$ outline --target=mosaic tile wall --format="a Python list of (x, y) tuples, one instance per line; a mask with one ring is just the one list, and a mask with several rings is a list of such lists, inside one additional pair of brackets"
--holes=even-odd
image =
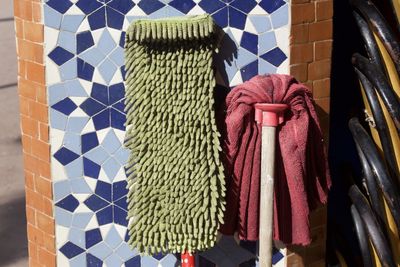
[[(283, 0), (76, 0), (47, 0), (44, 5), (46, 68), (50, 114), (50, 140), (52, 152), (52, 174), (54, 185), (57, 255), (58, 266), (105, 266), (112, 267), (125, 266), (166, 267), (179, 266), (179, 256), (169, 255), (140, 256), (129, 248), (125, 241), (127, 237), (126, 179), (123, 167), (129, 154), (122, 146), (124, 135), (124, 62), (123, 51), (125, 30), (132, 21), (142, 17), (155, 18), (209, 13), (226, 32), (217, 76), (218, 84), (232, 87), (260, 73), (288, 73), (289, 27), (289, 4)], [(242, 243), (240, 247), (232, 237), (223, 237), (216, 247), (198, 256), (201, 266), (233, 267), (239, 265), (243, 267), (258, 265), (255, 260), (256, 243)], [(285, 249), (275, 250), (274, 259), (275, 266), (284, 266)]]

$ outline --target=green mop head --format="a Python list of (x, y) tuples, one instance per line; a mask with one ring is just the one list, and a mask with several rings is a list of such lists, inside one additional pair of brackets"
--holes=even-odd
[(126, 101), (127, 123), (126, 146), (131, 152), (127, 168), (129, 195), (128, 193), (129, 241), (130, 245), (143, 253), (172, 252), (191, 252), (208, 249), (215, 244), (218, 229), (223, 220), (225, 205), (225, 184), (222, 166), (219, 155), (220, 150), (219, 135), (216, 127), (213, 100), (215, 81), (212, 65), (212, 59), (220, 38), (221, 33), (208, 15), (181, 18), (154, 20), (140, 20), (133, 23), (127, 31), (126, 42)]

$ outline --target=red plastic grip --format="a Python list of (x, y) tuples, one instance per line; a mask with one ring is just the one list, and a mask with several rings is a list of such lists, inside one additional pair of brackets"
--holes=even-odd
[(181, 267), (195, 267), (195, 259), (194, 255), (188, 252), (186, 252), (181, 254)]
[(263, 126), (268, 126), (275, 127), (284, 122), (284, 112), (288, 107), (288, 105), (284, 104), (277, 104), (257, 103), (259, 104), (255, 104), (255, 119), (257, 123), (262, 125)]

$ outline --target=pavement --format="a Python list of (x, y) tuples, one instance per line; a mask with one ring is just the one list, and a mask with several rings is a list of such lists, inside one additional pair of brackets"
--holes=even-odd
[(0, 3), (0, 110), (0, 266), (15, 267), (24, 267), (28, 266), (25, 208), (24, 179), (22, 165), (22, 152), (19, 122), (19, 108), (17, 88), (17, 61), (16, 57), (12, 0), (1, 0)]

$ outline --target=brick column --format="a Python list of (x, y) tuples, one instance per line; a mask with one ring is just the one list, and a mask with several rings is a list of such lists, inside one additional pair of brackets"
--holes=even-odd
[(55, 266), (55, 237), (52, 194), (52, 183), (50, 173), (50, 153), (47, 96), (46, 95), (44, 57), (44, 35), (42, 15), (42, 0), (14, 0), (14, 12), (18, 60), (18, 87), (19, 91), (21, 131), (23, 148), (26, 200), (26, 208), (29, 256), (29, 266)]
[[(326, 141), (328, 142), (329, 122), (330, 84), (332, 40), (332, 30), (333, 0), (292, 0), (291, 13), (292, 24), (290, 42), (290, 73), (295, 76), (298, 80), (306, 84), (312, 90), (317, 107), (317, 111), (319, 116)], [(310, 220), (313, 242), (308, 248), (298, 247), (292, 247), (288, 248), (287, 266), (325, 266), (326, 221), (326, 207), (320, 207), (311, 214)]]

